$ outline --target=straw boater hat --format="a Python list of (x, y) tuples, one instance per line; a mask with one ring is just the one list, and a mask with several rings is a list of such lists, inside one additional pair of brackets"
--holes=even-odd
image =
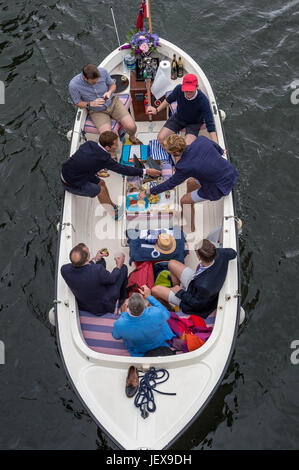
[(155, 249), (163, 254), (169, 254), (173, 252), (176, 248), (176, 242), (175, 238), (171, 235), (166, 233), (160, 233), (158, 237), (157, 243), (155, 245)]

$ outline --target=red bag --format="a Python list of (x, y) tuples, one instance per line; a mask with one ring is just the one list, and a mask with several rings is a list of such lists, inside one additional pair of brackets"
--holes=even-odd
[(127, 297), (129, 297), (135, 292), (139, 293), (139, 288), (144, 285), (147, 285), (151, 290), (154, 285), (154, 275), (152, 262), (148, 261), (142, 262), (135, 262), (136, 266), (135, 270), (131, 272), (128, 278), (127, 291)]

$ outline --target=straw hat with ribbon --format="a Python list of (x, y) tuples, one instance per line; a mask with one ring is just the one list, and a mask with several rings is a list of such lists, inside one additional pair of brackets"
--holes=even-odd
[(169, 254), (176, 250), (176, 242), (175, 238), (171, 235), (166, 233), (160, 233), (158, 237), (157, 243), (155, 245), (155, 249), (161, 253), (164, 254)]

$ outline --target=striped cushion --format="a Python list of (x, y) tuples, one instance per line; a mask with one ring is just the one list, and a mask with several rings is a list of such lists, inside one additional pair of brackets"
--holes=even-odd
[[(98, 130), (88, 115), (87, 116), (84, 128), (85, 133), (99, 134)], [(131, 96), (128, 94), (118, 94), (119, 99), (120, 99), (127, 109), (129, 109), (131, 105), (132, 101)], [(111, 123), (112, 130), (116, 133), (120, 132), (119, 131), (122, 127), (120, 123), (118, 123), (114, 120), (112, 120)]]
[[(119, 315), (109, 313), (102, 316), (97, 316), (84, 311), (79, 311), (79, 313), (81, 328), (84, 339), (89, 348), (97, 352), (105, 354), (125, 356), (130, 356), (130, 354), (126, 348), (122, 340), (117, 340), (112, 337), (112, 331), (114, 323), (119, 317)], [(216, 311), (215, 309), (205, 320), (206, 326), (213, 327), (215, 321)], [(190, 316), (183, 314), (181, 311), (176, 314), (187, 318)]]
[(159, 143), (158, 140), (151, 140), (149, 143), (149, 154), (154, 160), (169, 161), (169, 156), (168, 154)]
[(130, 356), (130, 355), (122, 340), (117, 340), (112, 337), (112, 331), (114, 323), (119, 317), (119, 315), (109, 313), (102, 316), (97, 316), (81, 310), (79, 313), (82, 333), (87, 345), (94, 351), (106, 354), (126, 356)]

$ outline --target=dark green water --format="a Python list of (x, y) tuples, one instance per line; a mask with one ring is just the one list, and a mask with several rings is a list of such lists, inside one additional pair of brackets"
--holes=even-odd
[[(299, 39), (299, 0), (286, 2), (261, 0), (235, 1), (180, 0), (172, 1), (152, 0), (153, 30), (162, 37), (178, 45), (193, 57), (204, 70), (213, 87), (220, 108), (226, 111), (225, 129), (232, 161), (240, 173), (235, 193), (239, 217), (243, 220), (243, 232), (240, 238), (242, 278), (242, 304), (248, 316), (240, 330), (233, 358), (222, 385), (203, 414), (175, 445), (173, 449), (295, 449), (299, 447), (299, 366), (291, 363), (291, 341), (299, 339), (298, 278), (299, 254), (298, 180), (299, 176), (299, 105), (291, 102), (291, 83), (299, 77), (298, 43)], [(0, 78), (5, 84), (5, 104), (0, 104), (0, 163), (1, 167), (0, 210), (0, 339), (5, 343), (6, 363), (0, 366), (0, 449), (111, 449), (111, 443), (92, 421), (69, 385), (58, 353), (55, 332), (48, 322), (48, 312), (53, 302), (57, 229), (62, 203), (62, 192), (59, 180), (60, 166), (70, 150), (65, 134), (73, 125), (75, 111), (68, 96), (67, 82), (88, 62), (99, 63), (117, 44), (109, 6), (113, 5), (121, 41), (125, 42), (125, 34), (135, 23), (140, 1), (78, 1), (0, 0)]]

